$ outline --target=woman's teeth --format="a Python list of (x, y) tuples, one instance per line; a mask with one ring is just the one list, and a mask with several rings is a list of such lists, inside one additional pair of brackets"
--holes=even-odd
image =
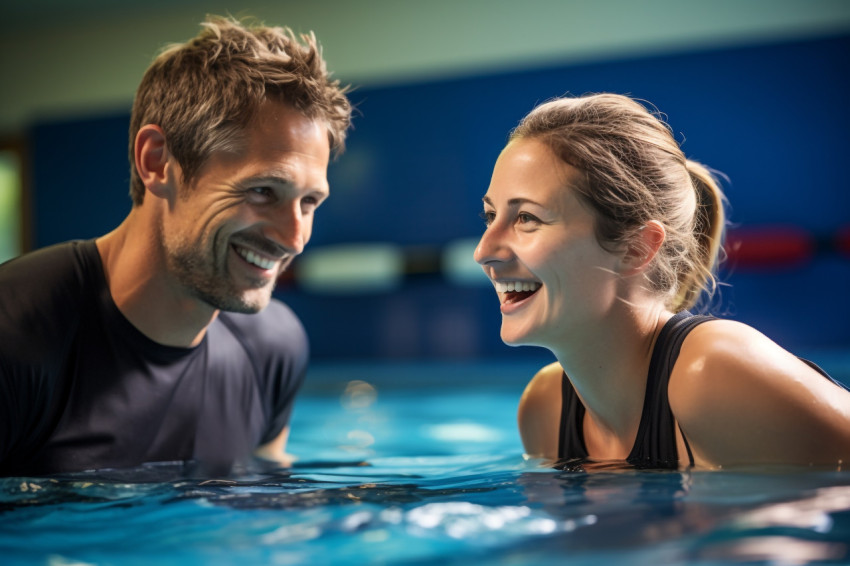
[(541, 284), (537, 282), (519, 281), (502, 282), (496, 281), (494, 283), (496, 291), (500, 293), (515, 292), (533, 292), (537, 290), (541, 287)]

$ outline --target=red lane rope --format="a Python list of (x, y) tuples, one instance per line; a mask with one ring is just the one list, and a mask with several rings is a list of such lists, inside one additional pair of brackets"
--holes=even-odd
[(815, 238), (802, 228), (791, 226), (765, 226), (761, 227), (743, 227), (727, 232), (725, 248), (728, 265), (737, 268), (775, 268), (796, 266), (809, 260), (814, 256), (817, 246)]
[(850, 257), (850, 225), (840, 228), (836, 233), (834, 244), (835, 249), (838, 253), (846, 257)]

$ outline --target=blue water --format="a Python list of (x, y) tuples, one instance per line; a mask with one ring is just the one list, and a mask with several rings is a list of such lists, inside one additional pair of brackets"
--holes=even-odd
[(532, 366), (417, 365), (325, 366), (313, 370), (293, 416), (290, 451), (301, 458), (291, 470), (244, 469), (236, 477), (198, 477), (196, 469), (175, 463), (45, 478), (9, 478), (0, 480), (0, 565), (99, 565), (476, 564), (518, 565), (533, 564), (850, 564), (850, 473), (838, 470), (777, 468), (710, 472), (651, 472), (592, 462), (577, 470), (554, 470), (537, 461), (523, 459), (515, 422), (516, 403)]

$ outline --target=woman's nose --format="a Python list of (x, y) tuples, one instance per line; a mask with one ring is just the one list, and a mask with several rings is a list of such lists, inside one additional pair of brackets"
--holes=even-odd
[(505, 244), (503, 235), (496, 225), (490, 225), (485, 231), (475, 249), (473, 257), (477, 263), (484, 265), (494, 262), (503, 262), (509, 260), (511, 255), (509, 247)]

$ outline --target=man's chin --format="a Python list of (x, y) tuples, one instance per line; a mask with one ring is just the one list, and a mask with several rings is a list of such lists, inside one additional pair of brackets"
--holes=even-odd
[(271, 300), (271, 291), (257, 290), (226, 296), (208, 297), (204, 298), (205, 302), (219, 311), (247, 314), (255, 314), (261, 311), (268, 305)]
[(227, 309), (220, 309), (232, 312), (237, 312), (245, 314), (256, 314), (263, 310), (269, 303), (271, 299), (271, 293), (261, 296), (243, 297), (241, 301), (234, 301), (233, 308)]
[(256, 314), (263, 310), (267, 304), (263, 305), (258, 305), (251, 303), (253, 304), (248, 304), (234, 305), (230, 308), (220, 308), (221, 311), (237, 313), (244, 314)]

